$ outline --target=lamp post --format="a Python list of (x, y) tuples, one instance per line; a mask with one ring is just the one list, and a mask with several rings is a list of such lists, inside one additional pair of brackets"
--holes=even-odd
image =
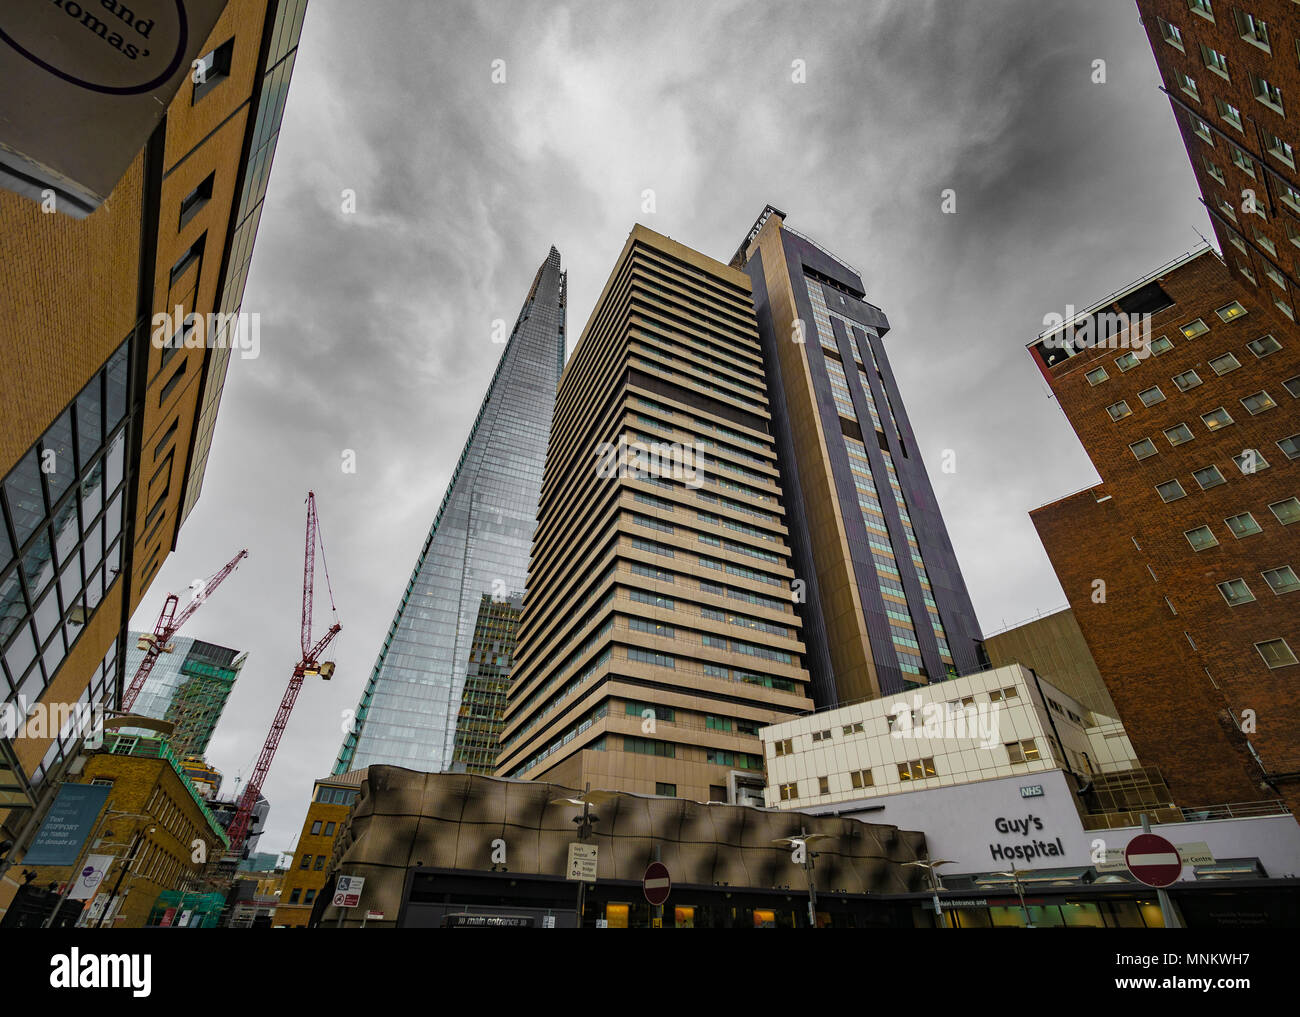
[[(583, 794), (576, 797), (569, 797), (552, 800), (550, 804), (555, 805), (582, 806), (582, 815), (573, 817), (573, 822), (578, 825), (578, 839), (581, 844), (591, 837), (593, 824), (599, 820), (598, 816), (591, 812), (591, 807), (616, 798), (618, 793), (607, 791), (592, 791), (587, 781)], [(579, 879), (576, 909), (578, 928), (581, 928), (585, 901), (586, 879)]]
[(904, 863), (907, 866), (919, 867), (927, 870), (930, 878), (933, 905), (940, 927), (948, 928), (948, 922), (942, 911), (939, 893), (942, 887), (938, 877), (937, 869), (941, 866), (955, 863), (951, 860), (929, 860), (927, 855), (927, 859)]
[[(136, 830), (128, 853), (122, 860), (121, 867), (116, 883), (97, 919), (94, 928), (98, 929), (102, 927), (104, 918), (117, 896), (118, 891), (125, 877), (129, 872), (138, 852), (142, 835), (154, 833), (157, 829), (156, 825), (151, 825), (144, 831)], [(137, 817), (148, 819), (149, 817)]]
[(97, 848), (106, 836), (113, 836), (112, 831), (104, 831), (103, 828), (110, 816), (147, 819), (151, 817), (122, 812), (116, 812), (110, 809), (105, 811), (93, 828), (93, 832), (101, 835), (88, 838), (77, 859), (53, 908), (42, 924), (42, 928), (51, 928), (59, 912), (69, 896), (88, 854)]
[(1025, 928), (1036, 928), (1026, 907), (1021, 877), (1028, 874), (1031, 870), (1016, 870), (994, 873), (997, 875), (1012, 878), (1026, 922)]
[(791, 858), (804, 868), (808, 884), (809, 896), (808, 914), (810, 928), (816, 928), (816, 895), (814, 865), (816, 854), (809, 848), (819, 840), (830, 839), (830, 835), (807, 832), (802, 825), (799, 834), (773, 840), (771, 844), (793, 849)]

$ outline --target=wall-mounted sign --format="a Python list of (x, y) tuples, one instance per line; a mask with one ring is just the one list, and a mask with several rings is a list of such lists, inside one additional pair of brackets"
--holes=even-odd
[(165, 113), (169, 104), (190, 75), (194, 64), (228, 0), (8, 0), (0, 6), (0, 185), (41, 202), (52, 191), (55, 210), (80, 218), (90, 213), (107, 198)]
[(64, 783), (61, 787), (35, 839), (22, 860), (27, 866), (69, 866), (75, 864), (111, 789), (108, 785)]
[(1216, 864), (1214, 855), (1206, 842), (1191, 842), (1193, 843), (1177, 844), (1176, 848), (1179, 855), (1184, 864), (1196, 866), (1204, 866)]
[(1034, 785), (1030, 786), (1020, 786), (1020, 797), (1025, 798), (1040, 797), (1044, 795), (1044, 789), (1042, 785)]
[(1048, 839), (1036, 837), (1044, 828), (1043, 820), (1032, 813), (1022, 817), (996, 817), (994, 825), (999, 834), (1010, 835), (1023, 843), (990, 843), (989, 849), (992, 860), (1003, 863), (1022, 861), (1027, 863), (1037, 858), (1064, 856), (1065, 850), (1061, 838)]

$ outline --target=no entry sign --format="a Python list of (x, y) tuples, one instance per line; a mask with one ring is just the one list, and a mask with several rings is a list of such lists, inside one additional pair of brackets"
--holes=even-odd
[(647, 868), (643, 877), (643, 891), (645, 898), (651, 905), (658, 906), (664, 904), (670, 895), (671, 883), (669, 872), (665, 865), (660, 862), (652, 862)]
[(1183, 863), (1176, 846), (1164, 838), (1154, 834), (1144, 833), (1132, 838), (1125, 851), (1125, 860), (1131, 874), (1144, 884), (1156, 888), (1164, 888), (1177, 881), (1182, 871)]

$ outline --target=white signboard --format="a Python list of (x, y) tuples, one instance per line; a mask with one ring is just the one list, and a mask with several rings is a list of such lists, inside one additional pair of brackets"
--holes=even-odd
[(360, 894), (365, 882), (364, 877), (346, 876), (340, 876), (337, 881), (332, 901), (335, 907), (355, 907), (359, 905)]
[(83, 218), (106, 200), (166, 112), (180, 88), (189, 86), (196, 62), (228, 0), (132, 0), (128, 3), (98, 2), (5, 2), (0, 4), (0, 185), (42, 202), (46, 188), (54, 192), (56, 211)]
[(1194, 842), (1183, 844), (1177, 844), (1176, 847), (1181, 860), (1185, 865), (1201, 866), (1212, 865), (1216, 862), (1211, 850), (1206, 842)]
[(596, 882), (598, 848), (593, 844), (589, 845), (578, 842), (574, 842), (569, 845), (568, 862), (566, 876), (567, 880), (591, 882)]
[(113, 856), (107, 855), (91, 854), (85, 860), (78, 874), (68, 898), (75, 900), (89, 900), (96, 892), (103, 880), (113, 860)]

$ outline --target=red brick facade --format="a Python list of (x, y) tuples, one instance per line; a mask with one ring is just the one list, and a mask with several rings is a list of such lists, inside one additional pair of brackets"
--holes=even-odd
[[(1300, 520), (1291, 522), (1289, 499), (1300, 497), (1300, 464), (1280, 444), (1300, 431), (1300, 331), (1268, 303), (1240, 291), (1213, 252), (1207, 250), (1170, 269), (1150, 286), (1138, 287), (1151, 305), (1174, 302), (1151, 315), (1149, 336), (1159, 353), (1136, 349), (1137, 360), (1123, 362), (1128, 331), (1119, 332), (1108, 347), (1088, 347), (1067, 358), (1035, 343), (1033, 353), (1104, 484), (1031, 513), (1089, 646), (1143, 763), (1159, 767), (1184, 807), (1285, 797), (1295, 809), (1300, 799), (1300, 663), (1270, 667), (1257, 645), (1285, 640), (1268, 652), (1300, 654), (1300, 589), (1292, 589), (1274, 570), (1289, 566), (1300, 574)], [(1231, 606), (1218, 584), (1243, 580), (1253, 599)], [(1255, 473), (1245, 473), (1233, 460), (1247, 449), (1263, 453)], [(1225, 407), (1233, 422), (1211, 429), (1201, 417)], [(1166, 501), (1156, 486), (1175, 479), (1185, 493)], [(1176, 445), (1164, 432), (1184, 424), (1192, 436)], [(1172, 379), (1191, 370), (1199, 380), (1184, 391)], [(1263, 392), (1270, 397), (1253, 414), (1243, 402)], [(1183, 328), (1199, 320), (1209, 329), (1190, 339)], [(1115, 421), (1107, 409), (1123, 401), (1130, 411)], [(1248, 345), (1270, 334), (1282, 348), (1259, 356), (1274, 343)], [(1254, 716), (1243, 737), (1230, 723)], [(1213, 465), (1222, 479), (1199, 475)], [(1229, 352), (1240, 366), (1218, 360)], [(1102, 366), (1107, 377), (1087, 376)], [(1197, 551), (1187, 533), (1206, 546)]]
[[(1136, 0), (1142, 20), (1222, 249), (1235, 281), (1271, 304), (1281, 300), (1294, 315), (1300, 315), (1300, 120), (1300, 4), (1290, 0)], [(1258, 212), (1247, 209), (1248, 191)]]

